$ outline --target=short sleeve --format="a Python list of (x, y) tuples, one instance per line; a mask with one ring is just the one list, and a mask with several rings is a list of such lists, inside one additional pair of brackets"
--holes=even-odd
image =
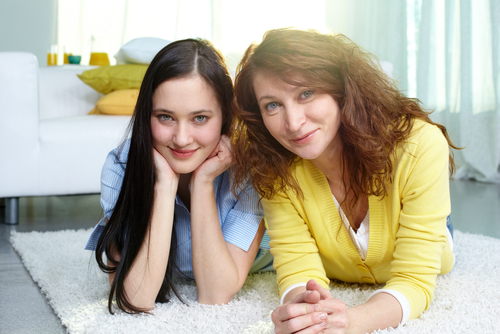
[(225, 240), (247, 252), (255, 237), (259, 226), (263, 218), (263, 212), (262, 207), (259, 202), (259, 195), (248, 182), (245, 187), (245, 191), (241, 191), (236, 197), (230, 190), (230, 186), (227, 190), (228, 192), (223, 201), (221, 210), (225, 213), (221, 228)]
[(101, 200), (100, 198), (101, 205), (104, 211), (104, 217), (110, 218), (116, 204), (122, 185), (125, 172), (130, 140), (127, 140), (124, 144), (110, 152), (107, 157), (101, 173)]
[(126, 165), (130, 140), (128, 140), (123, 144), (109, 153), (103, 166), (101, 174), (101, 197), (100, 202), (104, 212), (104, 216), (95, 227), (88, 240), (85, 247), (86, 250), (96, 250), (97, 242), (104, 229), (106, 220), (110, 218), (112, 214), (118, 198), (121, 188), (125, 172)]

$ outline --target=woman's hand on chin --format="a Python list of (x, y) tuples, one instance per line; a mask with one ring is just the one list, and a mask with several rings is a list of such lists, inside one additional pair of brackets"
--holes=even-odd
[(193, 176), (192, 180), (199, 179), (211, 182), (219, 175), (229, 168), (233, 163), (232, 148), (230, 140), (226, 135), (222, 135), (217, 146), (215, 148), (205, 161), (193, 172)]
[(153, 156), (156, 172), (156, 177), (157, 183), (160, 182), (169, 181), (167, 180), (178, 182), (179, 174), (172, 169), (167, 161), (156, 148), (153, 148)]

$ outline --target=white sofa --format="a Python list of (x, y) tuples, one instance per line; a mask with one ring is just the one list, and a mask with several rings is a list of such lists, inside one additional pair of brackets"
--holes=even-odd
[(6, 211), (6, 223), (15, 224), (18, 220), (18, 197), (96, 193), (100, 193), (100, 172), (108, 152), (118, 145), (123, 139), (131, 116), (86, 115), (102, 95), (83, 83), (76, 75), (92, 67), (75, 65), (39, 68), (36, 57), (32, 54), (19, 52), (0, 52), (0, 199), (5, 197)]

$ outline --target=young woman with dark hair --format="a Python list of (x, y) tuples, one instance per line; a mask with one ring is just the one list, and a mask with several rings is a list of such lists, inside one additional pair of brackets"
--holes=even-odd
[[(449, 170), (453, 175), (454, 165), (451, 149), (455, 148), (444, 126), (434, 123), (419, 101), (404, 96), (380, 67), (374, 58), (344, 36), (291, 29), (267, 31), (261, 44), (249, 46), (239, 65), (235, 83), (235, 93), (239, 116), (234, 155), (237, 167), (235, 179), (241, 181), (251, 174), (254, 188), (260, 193), (269, 229), (270, 242), (282, 300), (272, 315), (276, 333), (364, 333), (397, 326), (419, 316), (429, 305), (432, 299), (437, 275), (449, 272), (454, 264), (450, 223)], [(378, 290), (363, 304), (348, 308), (344, 302), (331, 295), (328, 289), (329, 279), (358, 283), (385, 284), (384, 288)]]
[(199, 39), (188, 39), (171, 43), (159, 52), (152, 61), (143, 80), (131, 125), (131, 138), (109, 154), (102, 171), (102, 186), (101, 203), (106, 215), (95, 228), (85, 248), (94, 250), (99, 267), (109, 275), (110, 289), (108, 307), (112, 314), (113, 296), (119, 308), (127, 312), (151, 311), (155, 302), (168, 302), (172, 292), (178, 296), (173, 280), (179, 274), (197, 281), (199, 303), (216, 304), (227, 303), (242, 286), (249, 272), (272, 270), (272, 257), (269, 252), (259, 247), (265, 233), (262, 211), (257, 194), (246, 180), (238, 185), (239, 193), (230, 192), (233, 185), (229, 168), (233, 164), (230, 137), (233, 123), (233, 83), (220, 53), (210, 42)]

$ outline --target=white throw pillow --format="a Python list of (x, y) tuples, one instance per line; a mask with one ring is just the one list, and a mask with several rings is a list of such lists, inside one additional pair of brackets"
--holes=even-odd
[(143, 37), (141, 38), (136, 38), (128, 42), (122, 46), (118, 52), (113, 56), (117, 60), (117, 64), (149, 64), (157, 53), (164, 47), (170, 43), (170, 41), (164, 39), (152, 37)]

